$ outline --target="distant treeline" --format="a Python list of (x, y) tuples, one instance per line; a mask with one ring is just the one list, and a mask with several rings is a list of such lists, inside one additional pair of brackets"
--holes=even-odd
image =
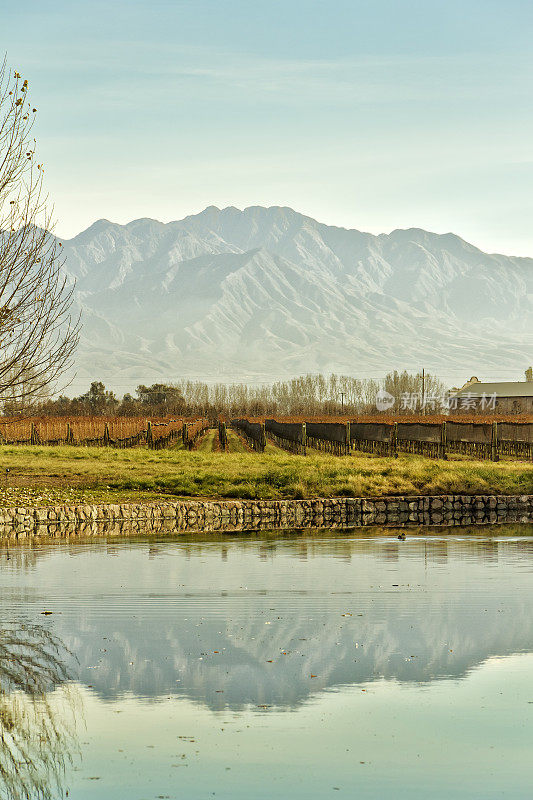
[(405, 407), (405, 397), (432, 398), (432, 413), (441, 411), (445, 392), (444, 386), (435, 376), (394, 372), (390, 373), (381, 381), (332, 374), (328, 376), (310, 374), (268, 385), (226, 384), (183, 380), (172, 384), (157, 383), (150, 386), (139, 385), (134, 395), (127, 393), (120, 399), (101, 382), (93, 381), (87, 393), (73, 398), (60, 396), (56, 399), (44, 399), (30, 406), (6, 401), (3, 405), (4, 415), (73, 416), (202, 416), (231, 418), (245, 416), (370, 414), (379, 413), (375, 403), (378, 393), (384, 390), (394, 397), (395, 403), (388, 413), (413, 413), (414, 409)]

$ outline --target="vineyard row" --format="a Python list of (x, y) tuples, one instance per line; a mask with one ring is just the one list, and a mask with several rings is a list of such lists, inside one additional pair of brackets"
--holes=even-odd
[(402, 422), (382, 423), (360, 422), (290, 422), (267, 419), (263, 422), (246, 419), (235, 419), (230, 423), (246, 440), (255, 451), (263, 452), (269, 437), (276, 445), (290, 452), (306, 455), (307, 447), (337, 455), (346, 455), (355, 450), (393, 457), (402, 452), (424, 455), (429, 457), (446, 459), (448, 453), (456, 453), (497, 461), (501, 455), (533, 459), (533, 422)]
[(208, 419), (186, 420), (181, 419), (151, 420), (140, 418), (84, 418), (76, 417), (71, 419), (30, 419), (0, 422), (0, 444), (11, 445), (41, 445), (54, 446), (67, 445), (126, 448), (140, 446), (146, 446), (152, 449), (163, 449), (182, 441), (184, 446), (191, 448), (198, 436), (209, 427)]

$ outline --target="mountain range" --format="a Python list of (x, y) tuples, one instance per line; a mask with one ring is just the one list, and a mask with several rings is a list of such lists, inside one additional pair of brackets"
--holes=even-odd
[(269, 381), (309, 372), (340, 373), (360, 377), (380, 377), (391, 369), (427, 369), (453, 382), (479, 373), (485, 377), (516, 372), (519, 376), (532, 360), (533, 302), (533, 259), (487, 254), (452, 233), (441, 235), (418, 229), (399, 230), (379, 235), (329, 226), (285, 207), (210, 208), (169, 224), (143, 218), (122, 226), (102, 219), (63, 245), (67, 275), (76, 279), (76, 305), (82, 310), (83, 332), (76, 358), (76, 384), (83, 388), (96, 378), (122, 393), (142, 383), (190, 378), (211, 381)]

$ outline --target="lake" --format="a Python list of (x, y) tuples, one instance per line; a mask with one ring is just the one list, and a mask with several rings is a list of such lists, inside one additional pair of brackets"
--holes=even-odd
[(63, 797), (86, 800), (306, 798), (528, 798), (533, 779), (533, 525), (415, 533), (400, 542), (392, 532), (285, 534), (72, 541), (0, 547), (0, 773), (4, 777), (0, 797)]

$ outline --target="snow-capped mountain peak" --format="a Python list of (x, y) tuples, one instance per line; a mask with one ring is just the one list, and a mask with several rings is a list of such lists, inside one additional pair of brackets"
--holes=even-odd
[(200, 213), (167, 224), (146, 218), (120, 225), (101, 219), (64, 245), (67, 271), (77, 279), (77, 300), (84, 310), (84, 332), (78, 355), (78, 382), (98, 378), (123, 390), (149, 380), (176, 380), (185, 376), (225, 380), (268, 380), (316, 371), (378, 376), (392, 368), (416, 369), (421, 363), (436, 372), (487, 373), (521, 369), (531, 361), (532, 329), (533, 260), (484, 253), (452, 233), (440, 235), (414, 228), (378, 235), (324, 225), (289, 208), (252, 206), (243, 210), (210, 206)]

